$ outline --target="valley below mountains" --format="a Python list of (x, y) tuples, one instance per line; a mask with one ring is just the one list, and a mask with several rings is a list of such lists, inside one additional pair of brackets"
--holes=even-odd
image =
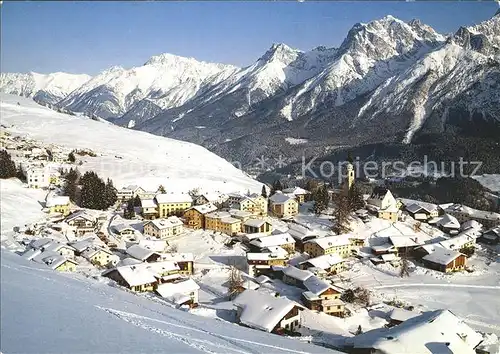
[(354, 25), (338, 48), (317, 47), (309, 51), (294, 50), (285, 44), (275, 44), (251, 65), (243, 68), (223, 64), (203, 62), (170, 54), (163, 54), (150, 58), (144, 65), (129, 69), (114, 66), (93, 77), (60, 73), (45, 75), (33, 73), (1, 73), (0, 91), (32, 98), (43, 105), (105, 119), (117, 125), (199, 144), (230, 161), (237, 161), (250, 169), (261, 156), (276, 160), (280, 155), (287, 164), (298, 161), (304, 156), (329, 156), (343, 150), (388, 144), (408, 151), (406, 146), (435, 144), (445, 137), (469, 144), (479, 141), (492, 150), (487, 154), (500, 155), (500, 147), (493, 145), (500, 142), (500, 11), (491, 18), (474, 26), (458, 28), (455, 33), (444, 35), (418, 20), (405, 22), (390, 16), (364, 24), (360, 23)]

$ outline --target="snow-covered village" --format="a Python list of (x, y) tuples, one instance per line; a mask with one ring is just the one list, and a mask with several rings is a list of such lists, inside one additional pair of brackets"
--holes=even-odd
[[(166, 353), (241, 354), (274, 353), (418, 354), (500, 354), (500, 207), (499, 90), (500, 11), (493, 2), (470, 3), (414, 4), (319, 2), (276, 2), (196, 3), (146, 2), (0, 3), (2, 22), (2, 71), (0, 79), (0, 324), (0, 353)], [(62, 72), (70, 67), (84, 75)], [(305, 51), (287, 45), (307, 46)]]
[[(64, 115), (33, 106), (26, 108), (27, 101), (18, 104), (11, 98), (3, 97), (2, 116), (7, 124), (2, 127), (2, 171), (7, 179), (2, 179), (2, 249), (12, 252), (25, 262), (100, 286), (111, 287), (183, 312), (240, 326), (347, 353), (369, 352), (383, 348), (384, 353), (401, 353), (408, 347), (423, 346), (422, 336), (437, 343), (444, 341), (457, 353), (496, 353), (500, 331), (498, 294), (499, 290), (500, 214), (453, 203), (437, 204), (396, 197), (382, 181), (375, 183), (371, 194), (360, 193), (353, 165), (346, 162), (345, 178), (338, 187), (310, 179), (298, 185), (286, 185), (277, 179), (272, 185), (254, 183), (245, 190), (205, 190), (201, 184), (179, 186), (160, 176), (158, 185), (142, 184), (143, 176), (137, 176), (136, 184), (114, 185), (113, 170), (103, 180), (89, 168), (91, 159), (105, 158), (107, 153), (37, 140), (35, 134), (19, 135), (18, 121), (36, 128), (44, 114)], [(81, 117), (74, 118), (98, 128), (104, 123)], [(112, 156), (119, 164), (124, 159)]]

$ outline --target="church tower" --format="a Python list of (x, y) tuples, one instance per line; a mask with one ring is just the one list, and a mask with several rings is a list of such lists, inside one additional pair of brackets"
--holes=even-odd
[(350, 190), (354, 184), (355, 178), (355, 174), (354, 167), (350, 161), (347, 165), (347, 184), (346, 184), (348, 192)]

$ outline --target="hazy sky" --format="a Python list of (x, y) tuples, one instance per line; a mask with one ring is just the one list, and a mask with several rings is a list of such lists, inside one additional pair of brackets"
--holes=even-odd
[(455, 32), (460, 25), (471, 25), (490, 18), (498, 8), (498, 4), (490, 1), (475, 2), (413, 2), (229, 2), (48, 2), (44, 1), (20, 2), (4, 2), (2, 6), (1, 31), (1, 72), (27, 72), (32, 71), (44, 73), (59, 71), (94, 74), (113, 65), (128, 67), (142, 65), (150, 56), (166, 52), (202, 60), (246, 66), (257, 60), (274, 42), (282, 42), (299, 49), (307, 50), (320, 45), (339, 46), (350, 28), (357, 22), (367, 22), (390, 14), (405, 21), (418, 18), (442, 33)]

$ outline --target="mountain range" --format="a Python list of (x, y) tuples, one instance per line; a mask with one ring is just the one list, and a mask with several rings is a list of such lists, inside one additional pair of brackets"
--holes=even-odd
[(252, 65), (242, 68), (221, 64), (202, 62), (169, 54), (154, 56), (141, 66), (130, 69), (113, 67), (94, 77), (59, 73), (46, 75), (34, 74), (1, 74), (0, 91), (32, 97), (40, 103), (99, 116), (119, 125), (200, 144), (226, 158), (249, 165), (262, 155), (270, 157), (284, 156), (289, 162), (303, 154), (310, 155), (326, 154), (340, 147), (387, 142), (410, 143), (420, 136), (452, 131), (457, 134), (495, 136), (500, 133), (500, 12), (476, 26), (460, 27), (454, 34), (444, 36), (419, 20), (405, 22), (390, 16), (364, 24), (360, 23), (354, 25), (338, 48), (318, 47), (308, 51), (294, 49), (284, 44), (275, 44)]

